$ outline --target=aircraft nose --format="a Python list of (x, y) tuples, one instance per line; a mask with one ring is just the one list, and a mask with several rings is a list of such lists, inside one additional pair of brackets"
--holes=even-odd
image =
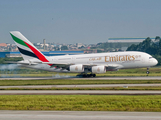
[(156, 66), (158, 63), (158, 61), (154, 58), (154, 59), (153, 61)]

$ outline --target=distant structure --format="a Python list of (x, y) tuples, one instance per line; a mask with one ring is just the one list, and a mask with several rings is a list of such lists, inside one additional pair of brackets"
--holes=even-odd
[(62, 45), (59, 45), (59, 49), (61, 52), (61, 49)]
[(80, 43), (76, 43), (77, 48), (84, 46), (84, 44)]
[[(52, 56), (65, 55), (73, 55), (84, 54), (84, 51), (42, 51), (42, 53), (46, 56)], [(22, 57), (19, 51), (15, 52), (0, 52), (0, 58), (11, 57)]]
[(43, 45), (44, 49), (45, 51), (46, 41), (44, 38), (43, 41), (44, 47)]
[[(109, 38), (108, 41), (108, 43), (138, 43), (142, 42), (147, 38)], [(154, 38), (150, 38), (154, 41), (156, 39)]]
[(5, 43), (0, 43), (0, 47), (7, 47), (7, 44)]

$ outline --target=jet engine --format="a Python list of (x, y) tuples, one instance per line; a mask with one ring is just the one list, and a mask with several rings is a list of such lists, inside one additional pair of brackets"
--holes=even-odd
[(73, 65), (69, 66), (69, 71), (74, 72), (84, 72), (84, 68), (82, 64), (76, 64), (78, 65)]
[(104, 66), (93, 66), (92, 69), (92, 73), (106, 73), (106, 67)]

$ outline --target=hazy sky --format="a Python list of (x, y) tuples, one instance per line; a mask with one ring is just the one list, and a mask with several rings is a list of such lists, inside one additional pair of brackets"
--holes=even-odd
[(83, 43), (87, 44), (91, 43), (107, 42), (108, 38), (113, 37), (150, 37), (161, 36), (161, 0), (0, 0), (0, 43), (6, 42), (13, 43), (8, 31), (20, 31), (25, 36), (32, 42), (42, 42), (45, 37), (47, 42), (66, 43)]

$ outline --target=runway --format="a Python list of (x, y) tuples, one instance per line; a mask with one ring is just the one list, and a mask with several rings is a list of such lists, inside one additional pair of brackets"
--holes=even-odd
[(0, 113), (0, 119), (3, 120), (39, 120), (160, 120), (161, 118), (161, 112), (118, 112), (94, 111), (17, 111), (1, 110)]
[(20, 86), (0, 86), (0, 89), (9, 88), (29, 88), (27, 89), (32, 88), (54, 88), (52, 87), (57, 88), (94, 88), (98, 87), (96, 88), (109, 87), (126, 87), (124, 88), (129, 87), (130, 87), (134, 86), (132, 87), (136, 86), (134, 87), (141, 86), (145, 86), (143, 87), (148, 86), (161, 86), (161, 84), (91, 84), (87, 85), (34, 85)]
[(119, 91), (118, 89), (118, 91), (112, 90), (1, 90), (0, 93), (0, 95), (161, 95), (161, 91), (148, 91), (132, 90), (123, 90)]
[(130, 76), (128, 77), (121, 77), (123, 76), (119, 77), (96, 77), (92, 78), (94, 77), (88, 78), (89, 77), (85, 78), (74, 77), (70, 76), (72, 77), (1, 77), (0, 80), (39, 80), (54, 79), (64, 79), (79, 80), (161, 80), (161, 76), (153, 76), (139, 77)]
[[(161, 91), (149, 91), (131, 90), (121, 90), (123, 91), (116, 90), (118, 91), (110, 90), (1, 90), (0, 93), (0, 95), (161, 95)], [(161, 84), (95, 84), (91, 85), (40, 85), (30, 86), (32, 85), (26, 86), (0, 86), (0, 89), (7, 88), (53, 88), (51, 87), (60, 88), (76, 88), (74, 87), (83, 88), (102, 87), (125, 87), (125, 88), (133, 86), (161, 86)], [(117, 80), (155, 80), (161, 80), (161, 77), (98, 77), (94, 78), (67, 78), (65, 79), (83, 80), (112, 80), (110, 79)], [(1, 80), (35, 80), (50, 79), (50, 77), (40, 77), (32, 78), (29, 77), (25, 78), (1, 78)], [(55, 79), (57, 79), (56, 77)], [(60, 77), (59, 79), (61, 79)], [(64, 79), (66, 78), (62, 78)]]

